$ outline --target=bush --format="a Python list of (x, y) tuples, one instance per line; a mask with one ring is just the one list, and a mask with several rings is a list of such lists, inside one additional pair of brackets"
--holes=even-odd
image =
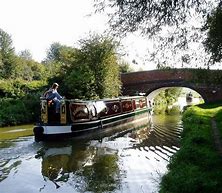
[(7, 99), (1, 99), (0, 102), (1, 109), (0, 110), (0, 126), (16, 125), (21, 124), (27, 123), (31, 123), (36, 122), (39, 116), (39, 97), (37, 96), (33, 96), (27, 95), (26, 97), (19, 99), (11, 99), (13, 98)]

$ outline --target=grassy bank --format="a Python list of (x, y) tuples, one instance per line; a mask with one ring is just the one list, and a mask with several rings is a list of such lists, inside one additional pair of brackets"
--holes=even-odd
[(187, 109), (183, 116), (183, 123), (184, 129), (182, 135), (181, 143), (181, 147), (179, 151), (172, 157), (168, 166), (169, 171), (162, 179), (160, 186), (160, 193), (198, 193), (196, 192), (207, 193), (222, 193), (222, 159), (215, 147), (214, 140), (212, 134), (211, 122), (211, 118), (214, 117), (217, 122), (217, 127), (222, 132), (222, 102), (221, 104), (217, 104), (194, 106)]

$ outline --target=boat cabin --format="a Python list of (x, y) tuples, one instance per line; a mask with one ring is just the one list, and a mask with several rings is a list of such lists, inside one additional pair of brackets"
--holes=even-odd
[(46, 100), (45, 98), (41, 98), (41, 123), (46, 124), (70, 124), (78, 122), (84, 122), (96, 120), (127, 113), (133, 112), (137, 110), (147, 108), (147, 102), (146, 97), (122, 97), (124, 98), (106, 99), (94, 101), (70, 100), (65, 99), (61, 100), (60, 108), (60, 112), (59, 114), (55, 112), (55, 104), (51, 101)]

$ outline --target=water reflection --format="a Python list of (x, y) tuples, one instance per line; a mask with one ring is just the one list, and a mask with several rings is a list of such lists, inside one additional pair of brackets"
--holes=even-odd
[(21, 161), (19, 160), (14, 162), (10, 162), (10, 160), (6, 160), (4, 161), (0, 161), (0, 172), (1, 170), (0, 175), (0, 182), (7, 178), (7, 177), (12, 169), (16, 170), (21, 163)]
[(171, 116), (159, 115), (157, 116), (153, 116), (152, 119), (152, 129), (149, 136), (149, 139), (144, 140), (140, 143), (134, 146), (134, 148), (144, 149), (143, 150), (154, 154), (156, 160), (164, 160), (168, 162), (170, 158), (179, 148), (180, 138), (180, 134), (182, 130), (181, 116), (177, 115), (178, 116)]
[(8, 148), (15, 145), (16, 144), (12, 141), (0, 141), (0, 148)]
[(167, 165), (171, 156), (178, 150), (181, 130), (181, 116), (152, 116), (152, 125), (142, 125), (136, 129), (130, 128), (111, 135), (107, 135), (99, 139), (73, 139), (68, 141), (56, 143), (35, 143), (32, 136), (22, 137), (4, 140), (0, 139), (0, 187), (1, 193), (20, 193), (24, 192), (35, 193), (74, 192), (113, 192), (117, 193), (124, 192), (144, 192), (149, 193), (158, 191), (158, 186), (161, 177), (167, 170)]
[(119, 178), (118, 158), (117, 151), (113, 151), (110, 149), (103, 148), (99, 148), (94, 146), (87, 145), (78, 141), (78, 145), (76, 145), (76, 140), (75, 143), (71, 144), (67, 146), (54, 147), (54, 145), (47, 146), (37, 152), (36, 158), (42, 158), (42, 174), (44, 178), (49, 180), (54, 183), (56, 188), (59, 188), (64, 182), (68, 182), (70, 184), (74, 184), (76, 189), (83, 191), (102, 192), (110, 191), (114, 191), (119, 185)]
[(113, 191), (118, 188), (120, 184), (119, 169), (119, 168), (117, 164), (118, 158), (117, 154), (103, 154), (103, 155), (96, 158), (94, 160), (92, 164), (86, 166), (81, 174), (82, 174), (86, 183), (86, 191), (98, 192), (102, 192)]

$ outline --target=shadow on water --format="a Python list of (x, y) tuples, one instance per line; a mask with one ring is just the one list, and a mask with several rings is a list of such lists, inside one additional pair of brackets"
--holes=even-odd
[(40, 192), (45, 192), (49, 193), (54, 192), (115, 192), (145, 192), (149, 193), (157, 191), (160, 178), (167, 170), (166, 167), (171, 156), (178, 150), (181, 128), (180, 116), (165, 117), (157, 116), (152, 116), (152, 125), (144, 125), (137, 128), (129, 128), (111, 135), (107, 135), (100, 138), (86, 139), (71, 139), (67, 141), (59, 142), (37, 143), (33, 142), (33, 136), (5, 139), (0, 138), (0, 185), (1, 193)]

